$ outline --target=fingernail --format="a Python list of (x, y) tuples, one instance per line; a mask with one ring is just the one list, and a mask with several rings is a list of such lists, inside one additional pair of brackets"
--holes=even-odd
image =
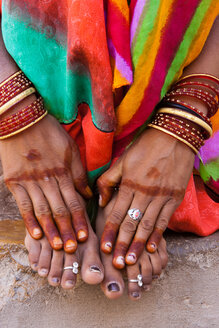
[(42, 231), (38, 228), (34, 228), (33, 231), (33, 237), (34, 235), (37, 239), (37, 237), (41, 237), (42, 235)]
[(59, 246), (63, 246), (63, 243), (60, 237), (54, 237), (53, 242), (54, 245), (58, 247)]
[(140, 297), (140, 294), (137, 292), (133, 292), (131, 295), (133, 296), (131, 297), (138, 298)]
[(39, 270), (39, 274), (44, 276), (48, 274), (48, 270), (44, 268), (43, 268)]
[(112, 243), (110, 242), (108, 242), (104, 244), (104, 250), (108, 252), (111, 252), (112, 250)]
[(100, 273), (101, 273), (101, 270), (96, 266), (91, 266), (90, 269), (91, 272)]
[(52, 278), (52, 281), (55, 283), (59, 283), (60, 281), (60, 279), (58, 278)]
[(126, 258), (126, 262), (129, 264), (134, 264), (136, 261), (136, 257), (135, 253), (131, 253), (127, 255)]
[(74, 286), (74, 282), (70, 280), (68, 280), (65, 282), (65, 286), (68, 287), (73, 287)]
[(32, 265), (31, 263), (31, 268), (34, 270), (38, 269), (37, 268), (37, 263), (33, 263)]
[(156, 251), (157, 247), (156, 243), (153, 242), (153, 243), (148, 244), (147, 247), (148, 252), (153, 253)]
[(76, 250), (77, 246), (77, 243), (76, 242), (72, 240), (68, 240), (65, 245), (65, 249), (70, 250)]
[(125, 264), (125, 260), (123, 256), (118, 256), (115, 261), (117, 263), (115, 264), (122, 265), (124, 266)]
[(118, 284), (116, 283), (112, 283), (108, 285), (108, 290), (111, 292), (119, 292), (120, 290), (120, 288)]
[(99, 206), (102, 206), (102, 197), (103, 196), (99, 195)]
[(92, 191), (88, 185), (85, 189), (86, 192), (89, 197), (92, 197), (93, 195)]
[(78, 240), (83, 242), (83, 241), (87, 240), (88, 235), (87, 235), (85, 231), (81, 230), (79, 230), (77, 234), (77, 238)]

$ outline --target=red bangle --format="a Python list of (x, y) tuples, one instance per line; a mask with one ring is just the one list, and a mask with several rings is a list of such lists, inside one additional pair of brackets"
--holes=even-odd
[(178, 82), (173, 86), (171, 90), (174, 90), (180, 88), (178, 87), (195, 86), (199, 86), (197, 87), (201, 86), (209, 89), (214, 92), (217, 98), (217, 102), (218, 101), (219, 95), (219, 87), (218, 89), (213, 86), (203, 82), (190, 81), (180, 82), (180, 81)]

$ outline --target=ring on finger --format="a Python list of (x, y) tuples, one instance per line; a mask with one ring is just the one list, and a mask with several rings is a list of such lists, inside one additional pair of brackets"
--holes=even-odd
[(73, 262), (73, 265), (72, 266), (68, 266), (64, 267), (63, 271), (64, 270), (68, 270), (68, 269), (72, 270), (72, 272), (76, 275), (77, 275), (79, 270), (79, 266), (78, 262)]
[(132, 208), (134, 209), (129, 209), (128, 212), (129, 217), (134, 220), (136, 221), (140, 221), (143, 215), (142, 214), (140, 210), (136, 208)]
[(143, 278), (141, 274), (138, 274), (137, 279), (129, 279), (128, 281), (132, 283), (137, 283), (139, 287), (142, 287), (143, 285), (143, 281), (142, 280)]

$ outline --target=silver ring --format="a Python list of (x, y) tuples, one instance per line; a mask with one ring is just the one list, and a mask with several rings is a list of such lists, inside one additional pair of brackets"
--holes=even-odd
[(49, 177), (46, 176), (42, 179), (45, 181), (49, 181)]
[(136, 221), (137, 221), (141, 220), (142, 216), (142, 214), (140, 210), (136, 208), (134, 208), (129, 210), (128, 209), (128, 213), (129, 217)]
[(78, 274), (78, 270), (79, 266), (78, 262), (73, 262), (73, 266), (70, 266), (64, 267), (63, 271), (64, 270), (68, 270), (68, 269), (72, 270), (73, 273), (77, 275)]
[(143, 285), (143, 281), (142, 280), (143, 278), (141, 274), (140, 273), (137, 277), (137, 279), (129, 279), (128, 281), (133, 283), (137, 283), (139, 287), (142, 287)]

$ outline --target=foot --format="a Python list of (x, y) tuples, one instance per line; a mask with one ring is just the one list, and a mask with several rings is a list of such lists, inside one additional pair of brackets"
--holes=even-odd
[[(166, 249), (166, 243), (163, 238), (159, 246), (157, 251), (155, 253), (151, 254), (144, 250), (137, 262), (133, 265), (125, 267), (126, 273), (128, 280), (128, 294), (130, 299), (135, 300), (140, 299), (142, 292), (150, 290), (153, 280), (158, 278), (163, 270), (166, 266), (168, 261), (168, 257)], [(101, 258), (104, 268), (104, 279), (101, 284), (101, 287), (104, 293), (108, 298), (113, 299), (119, 298), (124, 292), (124, 283), (122, 271), (115, 268), (112, 263), (113, 259), (113, 254), (106, 254), (101, 251)], [(99, 209), (96, 225), (97, 236), (101, 238), (105, 223), (106, 219), (109, 215), (114, 203), (115, 199), (114, 197), (109, 204), (103, 209)], [(133, 282), (129, 280), (137, 280), (138, 275), (142, 275), (142, 286), (140, 287), (137, 282)]]
[(81, 267), (81, 276), (84, 282), (91, 284), (98, 284), (103, 280), (104, 274), (104, 269), (99, 256), (99, 245), (98, 240), (90, 225), (88, 218), (86, 217), (89, 229), (89, 237), (87, 241), (78, 245), (77, 253), (69, 254), (63, 251), (56, 251), (52, 249), (46, 237), (39, 240), (33, 239), (27, 231), (25, 241), (25, 245), (29, 254), (29, 261), (32, 269), (37, 272), (42, 277), (48, 277), (48, 281), (50, 285), (55, 287), (60, 285), (65, 289), (70, 289), (75, 286), (77, 274), (76, 276), (71, 269), (64, 270), (65, 267), (71, 267), (74, 262), (78, 262)]

